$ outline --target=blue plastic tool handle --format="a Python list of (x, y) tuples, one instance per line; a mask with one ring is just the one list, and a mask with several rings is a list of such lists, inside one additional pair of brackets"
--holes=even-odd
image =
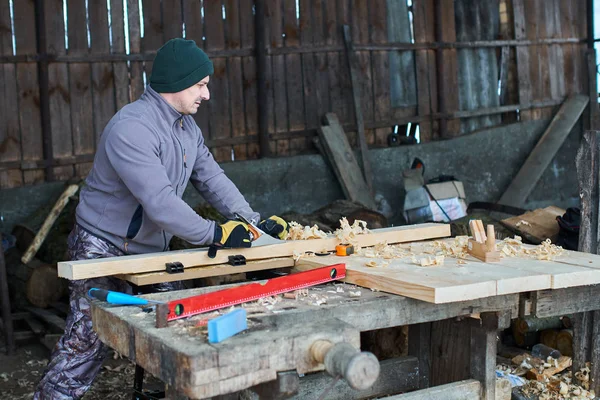
[(247, 329), (247, 315), (245, 309), (237, 309), (229, 313), (208, 321), (208, 337), (209, 343), (218, 343), (246, 329)]
[(102, 301), (105, 301), (111, 304), (126, 305), (147, 305), (151, 302), (146, 299), (141, 298), (130, 295), (124, 293), (111, 291), (103, 289), (91, 288), (88, 292), (88, 296), (95, 298)]

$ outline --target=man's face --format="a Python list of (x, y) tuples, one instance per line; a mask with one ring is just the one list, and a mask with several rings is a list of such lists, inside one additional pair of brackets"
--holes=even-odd
[(208, 76), (196, 84), (180, 92), (170, 94), (171, 99), (171, 103), (181, 114), (188, 115), (192, 115), (196, 113), (202, 101), (208, 101), (210, 98), (210, 93), (208, 88), (209, 76)]

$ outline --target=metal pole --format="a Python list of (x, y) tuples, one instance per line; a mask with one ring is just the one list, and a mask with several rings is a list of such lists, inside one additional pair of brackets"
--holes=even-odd
[(7, 355), (13, 355), (15, 350), (15, 343), (12, 319), (9, 292), (8, 287), (6, 266), (2, 242), (0, 239), (0, 293), (1, 297), (0, 299), (3, 325), (6, 344), (6, 349)]
[(267, 80), (267, 40), (266, 35), (267, 33), (265, 21), (265, 7), (264, 0), (255, 0), (255, 33), (257, 80), (257, 100), (260, 158), (271, 157), (269, 143), (268, 120), (267, 97), (268, 93)]

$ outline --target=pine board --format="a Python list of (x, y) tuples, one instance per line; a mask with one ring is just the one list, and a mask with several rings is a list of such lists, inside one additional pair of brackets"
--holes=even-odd
[[(207, 249), (196, 249), (126, 256), (100, 259), (58, 262), (58, 276), (71, 280), (84, 279), (103, 276), (161, 271), (165, 269), (165, 264), (171, 262), (181, 262), (185, 268), (197, 266), (205, 266), (227, 263), (230, 255), (244, 255), (248, 261), (292, 256), (295, 251), (305, 252), (307, 251), (320, 252), (324, 250), (333, 251), (339, 240), (332, 235), (327, 238), (302, 241), (290, 241), (280, 244), (256, 247), (245, 249), (232, 249), (220, 250), (214, 259), (208, 258)], [(445, 224), (428, 223), (424, 224), (377, 229), (372, 230), (370, 234), (357, 236), (358, 245), (365, 247), (388, 241), (389, 244), (423, 240), (450, 236), (450, 226)]]
[[(540, 243), (548, 238), (554, 242), (559, 232), (559, 226), (556, 217), (564, 215), (565, 210), (554, 206), (550, 206), (545, 208), (533, 210), (521, 215), (502, 220), (502, 224), (515, 231), (528, 240), (534, 243)], [(523, 220), (527, 224), (521, 223)]]
[[(382, 259), (353, 256), (345, 258), (347, 269), (346, 282), (369, 288), (396, 294), (437, 304), (475, 299), (492, 296), (548, 289), (555, 289), (587, 285), (600, 283), (600, 256), (576, 252), (567, 252), (553, 261), (538, 260), (529, 258), (505, 257), (499, 262), (485, 263), (469, 256), (464, 264), (459, 265), (454, 258), (446, 257), (442, 266), (422, 267), (413, 263), (410, 257), (390, 260), (389, 266), (381, 267), (367, 267), (366, 263), (370, 261), (381, 263)], [(296, 263), (295, 270), (304, 270), (340, 262), (339, 256), (302, 258)]]

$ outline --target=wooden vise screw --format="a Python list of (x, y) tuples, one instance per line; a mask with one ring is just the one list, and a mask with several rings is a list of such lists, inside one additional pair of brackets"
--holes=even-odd
[(379, 362), (373, 353), (367, 352), (361, 352), (348, 343), (340, 343), (334, 344), (326, 340), (317, 340), (312, 345), (309, 351), (311, 356), (316, 362), (324, 364), (326, 371), (332, 376), (342, 376), (354, 390), (365, 390), (371, 387), (375, 382), (379, 376), (380, 368)]

